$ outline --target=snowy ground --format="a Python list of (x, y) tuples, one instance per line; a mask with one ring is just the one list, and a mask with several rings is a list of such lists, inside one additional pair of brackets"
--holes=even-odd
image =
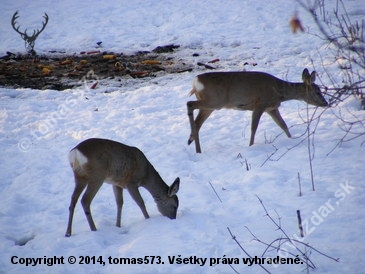
[[(364, 139), (344, 143), (332, 150), (344, 134), (338, 112), (351, 120), (354, 115), (363, 118), (365, 113), (359, 110), (359, 101), (351, 98), (322, 114), (315, 134), (313, 168), (316, 190), (312, 191), (307, 142), (300, 143), (306, 130), (307, 104), (292, 100), (281, 105), (281, 112), (294, 138), (288, 139), (266, 114), (261, 119), (254, 146), (248, 147), (251, 113), (228, 110), (216, 111), (204, 125), (200, 135), (203, 153), (196, 155), (194, 147), (186, 144), (190, 132), (186, 107), (193, 77), (205, 70), (197, 66), (193, 72), (140, 80), (124, 79), (120, 81), (102, 80), (94, 91), (84, 87), (63, 91), (0, 88), (0, 162), (1, 185), (0, 216), (0, 273), (158, 273), (235, 273), (223, 258), (238, 258), (240, 263), (231, 265), (240, 273), (265, 273), (258, 265), (246, 266), (241, 259), (248, 257), (231, 238), (227, 226), (245, 250), (253, 257), (262, 255), (266, 247), (254, 240), (245, 225), (263, 241), (270, 242), (282, 236), (266, 215), (257, 197), (261, 198), (269, 212), (276, 220), (279, 214), (282, 227), (291, 238), (298, 234), (296, 210), (300, 209), (307, 236), (303, 241), (339, 261), (335, 262), (315, 252), (309, 256), (318, 268), (312, 273), (364, 273), (365, 235), (364, 200)], [(99, 40), (107, 50), (130, 53), (139, 50), (150, 50), (158, 46), (173, 43), (181, 45), (176, 58), (205, 62), (217, 58), (221, 60), (215, 65), (221, 70), (260, 70), (293, 82), (300, 81), (303, 68), (316, 69), (321, 84), (330, 85), (323, 70), (323, 65), (339, 82), (343, 76), (327, 47), (316, 37), (306, 33), (292, 35), (287, 22), (297, 10), (307, 31), (314, 33), (316, 29), (307, 15), (294, 1), (284, 0), (265, 2), (248, 0), (212, 1), (76, 1), (20, 1), (5, 0), (0, 3), (0, 56), (5, 55), (6, 51), (24, 52), (24, 43), (10, 25), (10, 19), (17, 9), (21, 28), (39, 28), (44, 11), (50, 16), (49, 24), (36, 41), (36, 52), (47, 54), (49, 50), (65, 51), (70, 54), (93, 49)], [(169, 185), (179, 175), (181, 182), (179, 194), (180, 204), (177, 219), (172, 221), (160, 215), (149, 192), (140, 189), (151, 217), (146, 221), (137, 206), (126, 193), (121, 228), (115, 227), (116, 208), (111, 186), (103, 186), (91, 205), (98, 232), (90, 231), (80, 204), (76, 207), (72, 237), (65, 238), (70, 198), (73, 188), (73, 176), (67, 160), (67, 152), (82, 140), (92, 137), (110, 138), (140, 148)], [(263, 265), (272, 273), (302, 273), (304, 264), (275, 266)], [(156, 255), (154, 264), (114, 265), (118, 258), (146, 258)], [(351, 16), (363, 16), (365, 12), (360, 0), (347, 1)], [(205, 264), (169, 262), (173, 258), (207, 258)], [(47, 267), (45, 259), (64, 257), (63, 263)], [(40, 258), (38, 266), (25, 266), (26, 258)], [(286, 256), (285, 252), (269, 250), (264, 257)], [(299, 198), (298, 173), (301, 181), (303, 195)], [(290, 252), (301, 255), (288, 244), (283, 246)], [(76, 264), (69, 264), (69, 256), (76, 256)], [(219, 264), (209, 265), (216, 257), (221, 259)], [(310, 106), (309, 116), (316, 110)], [(81, 265), (81, 255), (87, 259)], [(101, 258), (106, 265), (99, 265)]]

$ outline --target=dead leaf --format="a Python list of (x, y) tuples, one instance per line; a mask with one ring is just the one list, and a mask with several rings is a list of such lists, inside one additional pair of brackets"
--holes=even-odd
[(142, 64), (147, 65), (160, 65), (161, 63), (160, 61), (154, 60), (145, 60), (141, 62)]
[(299, 18), (298, 18), (296, 14), (291, 18), (290, 23), (291, 29), (293, 34), (297, 33), (298, 29), (302, 32), (304, 32), (304, 29)]

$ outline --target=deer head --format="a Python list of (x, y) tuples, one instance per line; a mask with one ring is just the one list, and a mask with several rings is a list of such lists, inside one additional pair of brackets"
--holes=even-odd
[(20, 30), (19, 32), (20, 24), (17, 28), (15, 25), (17, 24), (16, 19), (18, 19), (19, 18), (18, 11), (16, 11), (13, 16), (11, 22), (13, 28), (16, 32), (20, 34), (22, 38), (25, 42), (25, 45), (29, 44), (26, 47), (29, 53), (34, 53), (34, 49), (35, 41), (40, 33), (43, 31), (47, 24), (49, 19), (48, 15), (45, 12), (45, 15), (43, 17), (45, 18), (45, 22), (42, 22), (43, 25), (40, 31), (39, 29), (33, 31), (33, 33), (30, 37), (27, 33), (27, 29), (26, 29), (23, 34)]

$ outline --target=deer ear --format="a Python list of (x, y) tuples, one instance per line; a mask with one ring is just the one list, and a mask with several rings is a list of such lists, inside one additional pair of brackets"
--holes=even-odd
[(310, 75), (308, 70), (309, 69), (305, 68), (302, 73), (302, 79), (305, 84), (310, 78)]
[(303, 71), (302, 75), (302, 79), (304, 83), (304, 84), (308, 85), (312, 85), (314, 82), (316, 77), (316, 73), (314, 70), (310, 75), (308, 69), (305, 68)]
[(310, 84), (313, 84), (315, 81), (316, 77), (316, 73), (317, 72), (313, 71), (310, 76)]
[(177, 191), (178, 193), (179, 188), (180, 180), (178, 176), (173, 183), (169, 188), (168, 192), (168, 196), (171, 197), (175, 195), (176, 195)]

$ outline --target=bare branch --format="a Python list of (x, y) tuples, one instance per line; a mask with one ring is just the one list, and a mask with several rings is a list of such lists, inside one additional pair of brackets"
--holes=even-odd
[[(237, 237), (233, 235), (229, 227), (227, 227), (227, 229), (232, 238), (237, 244), (244, 253), (251, 259), (253, 259), (253, 258), (243, 247), (236, 238)], [(272, 273), (266, 269), (262, 264), (257, 264), (267, 273)]]

